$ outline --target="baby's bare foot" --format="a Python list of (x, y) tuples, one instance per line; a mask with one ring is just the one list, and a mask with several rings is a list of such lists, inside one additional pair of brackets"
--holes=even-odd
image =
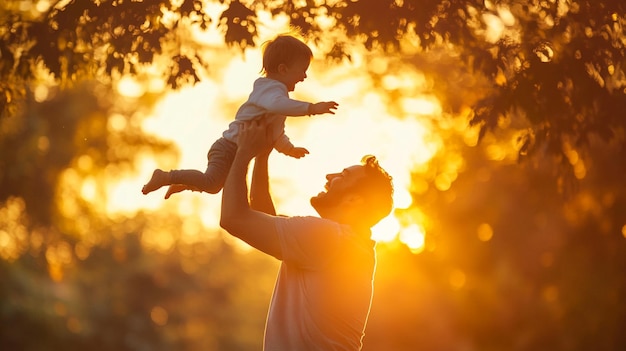
[(158, 189), (163, 186), (169, 184), (169, 172), (166, 172), (159, 169), (156, 169), (153, 173), (151, 178), (148, 183), (143, 186), (142, 191), (143, 194), (147, 194)]

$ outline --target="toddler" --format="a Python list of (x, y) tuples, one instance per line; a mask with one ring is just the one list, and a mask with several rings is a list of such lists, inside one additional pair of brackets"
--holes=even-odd
[(260, 118), (268, 119), (268, 125), (276, 150), (291, 157), (300, 158), (309, 153), (307, 149), (294, 146), (284, 131), (286, 116), (303, 116), (329, 113), (333, 114), (338, 105), (335, 101), (312, 103), (290, 99), (288, 93), (294, 90), (296, 84), (307, 78), (306, 72), (313, 57), (311, 49), (303, 42), (290, 35), (279, 35), (274, 39), (263, 44), (262, 76), (253, 83), (253, 89), (248, 99), (237, 111), (235, 119), (223, 133), (221, 138), (214, 142), (207, 154), (208, 164), (205, 172), (189, 169), (164, 171), (158, 168), (154, 171), (151, 178), (142, 189), (143, 194), (147, 194), (169, 184), (165, 198), (168, 199), (172, 194), (185, 190), (201, 191), (214, 194), (222, 190), (237, 148), (237, 136), (239, 127), (243, 122)]

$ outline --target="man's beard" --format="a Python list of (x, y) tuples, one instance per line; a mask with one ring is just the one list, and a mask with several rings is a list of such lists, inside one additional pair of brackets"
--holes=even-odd
[(334, 193), (327, 193), (323, 192), (315, 196), (311, 197), (310, 202), (312, 206), (317, 212), (321, 217), (325, 217), (325, 215), (329, 209), (334, 208), (338, 204), (342, 194)]

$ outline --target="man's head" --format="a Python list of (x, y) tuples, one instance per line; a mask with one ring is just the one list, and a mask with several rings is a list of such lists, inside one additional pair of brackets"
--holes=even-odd
[(340, 173), (327, 174), (326, 190), (311, 198), (311, 204), (321, 217), (331, 219), (342, 223), (360, 227), (366, 227), (370, 228), (390, 213), (393, 205), (393, 189), (392, 178), (385, 170), (381, 168), (374, 156), (369, 155), (362, 158), (361, 165), (356, 165), (346, 168)]

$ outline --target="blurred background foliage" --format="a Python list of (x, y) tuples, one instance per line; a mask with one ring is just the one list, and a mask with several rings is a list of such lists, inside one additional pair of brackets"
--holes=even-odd
[[(189, 240), (181, 230), (192, 220), (172, 214), (113, 215), (106, 210), (107, 179), (134, 171), (136, 154), (147, 152), (176, 158), (176, 147), (143, 132), (142, 123), (156, 102), (169, 92), (196, 83), (212, 63), (206, 47), (192, 40), (194, 30), (216, 30), (235, 51), (257, 46), (261, 14), (286, 17), (325, 52), (331, 61), (353, 60), (353, 51), (363, 47), (373, 55), (419, 67), (432, 81), (432, 90), (448, 114), (479, 128), (477, 144), (469, 145), (442, 120), (436, 125), (446, 144), (425, 170), (415, 171), (412, 187), (413, 206), (394, 213), (403, 223), (419, 223), (427, 233), (422, 251), (414, 252), (398, 241), (380, 243), (375, 298), (363, 350), (624, 350), (626, 339), (622, 329), (626, 322), (626, 185), (624, 34), (626, 7), (622, 1), (550, 1), (370, 0), (348, 1), (123, 1), (17, 1), (0, 3), (0, 349), (5, 350), (260, 350), (265, 316), (278, 262), (240, 247), (218, 229), (200, 229), (202, 240)], [(128, 75), (145, 87), (138, 96), (119, 94), (119, 85)], [(371, 64), (369, 73), (383, 88), (385, 71)], [(446, 163), (461, 155), (459, 173), (446, 174)], [(504, 146), (514, 149), (515, 158), (492, 156)], [(398, 91), (381, 89), (390, 105), (395, 105)], [(215, 17), (205, 9), (218, 7)]]

